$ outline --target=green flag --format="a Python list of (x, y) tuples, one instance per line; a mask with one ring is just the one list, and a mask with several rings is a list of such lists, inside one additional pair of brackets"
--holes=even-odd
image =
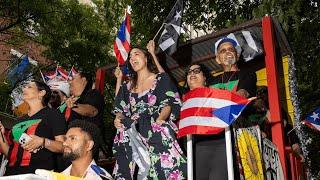
[(67, 105), (68, 104), (64, 103), (58, 107), (58, 108), (61, 113), (63, 113), (67, 106)]
[(220, 83), (209, 86), (211, 87), (221, 89), (232, 91), (237, 84), (238, 84), (238, 80), (233, 80), (235, 81), (230, 81), (226, 83)]
[(13, 126), (12, 131), (13, 136), (14, 140), (18, 142), (22, 134), (31, 126), (40, 122), (42, 120), (40, 119), (36, 119), (34, 120), (30, 120), (21, 122)]

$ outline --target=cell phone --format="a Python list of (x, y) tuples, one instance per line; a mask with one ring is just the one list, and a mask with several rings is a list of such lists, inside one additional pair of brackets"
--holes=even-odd
[(31, 141), (31, 138), (28, 134), (24, 133), (22, 133), (21, 137), (19, 138), (19, 142), (22, 146), (23, 145), (29, 141), (30, 139)]

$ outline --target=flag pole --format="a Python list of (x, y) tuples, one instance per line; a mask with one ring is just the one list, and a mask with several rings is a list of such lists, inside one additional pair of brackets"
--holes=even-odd
[(163, 23), (157, 32), (153, 39), (154, 42), (155, 39), (158, 35), (161, 30), (166, 23)]
[(193, 151), (192, 140), (192, 136), (193, 135), (189, 134), (187, 136), (187, 174), (188, 180), (193, 180)]
[(72, 74), (72, 70), (74, 66), (73, 64), (68, 74), (68, 76), (66, 80), (67, 82), (71, 76), (70, 75)]
[(227, 164), (228, 176), (228, 180), (234, 180), (234, 176), (233, 161), (232, 147), (231, 136), (230, 126), (229, 126), (225, 128), (225, 133), (226, 149)]
[(42, 69), (39, 69), (41, 76), (44, 82), (45, 84), (46, 82), (44, 76), (41, 70)]

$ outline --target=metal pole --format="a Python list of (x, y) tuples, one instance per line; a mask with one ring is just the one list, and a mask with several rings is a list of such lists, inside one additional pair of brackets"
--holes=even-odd
[(192, 139), (192, 135), (188, 134), (190, 135), (187, 135), (187, 172), (188, 172), (187, 174), (188, 178), (186, 179), (191, 180), (193, 180), (193, 150)]
[(225, 128), (225, 134), (226, 148), (227, 164), (228, 176), (228, 180), (234, 180), (234, 176), (233, 161), (232, 147), (231, 134), (230, 127), (226, 127), (228, 128)]

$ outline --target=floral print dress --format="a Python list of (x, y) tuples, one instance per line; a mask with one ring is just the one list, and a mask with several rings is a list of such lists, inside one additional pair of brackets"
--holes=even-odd
[[(136, 129), (139, 137), (145, 146), (150, 160), (150, 168), (148, 169), (147, 176), (142, 179), (157, 179), (161, 180), (170, 179), (175, 180), (182, 179), (186, 179), (187, 167), (186, 158), (183, 154), (179, 146), (175, 137), (177, 128), (173, 121), (177, 119), (179, 115), (181, 103), (177, 90), (166, 73), (157, 74), (154, 82), (152, 88), (139, 94), (130, 92), (130, 83), (123, 83), (116, 98), (114, 108), (114, 113), (120, 113), (125, 117), (122, 119), (123, 127), (117, 130), (117, 133), (114, 139), (113, 151), (116, 158), (116, 164), (114, 170), (114, 175), (115, 179), (137, 179), (134, 175), (136, 163), (133, 159), (132, 143), (128, 134), (130, 129)], [(164, 106), (171, 106), (171, 114), (164, 124), (159, 125), (155, 122)], [(131, 128), (133, 124), (135, 128)]]

